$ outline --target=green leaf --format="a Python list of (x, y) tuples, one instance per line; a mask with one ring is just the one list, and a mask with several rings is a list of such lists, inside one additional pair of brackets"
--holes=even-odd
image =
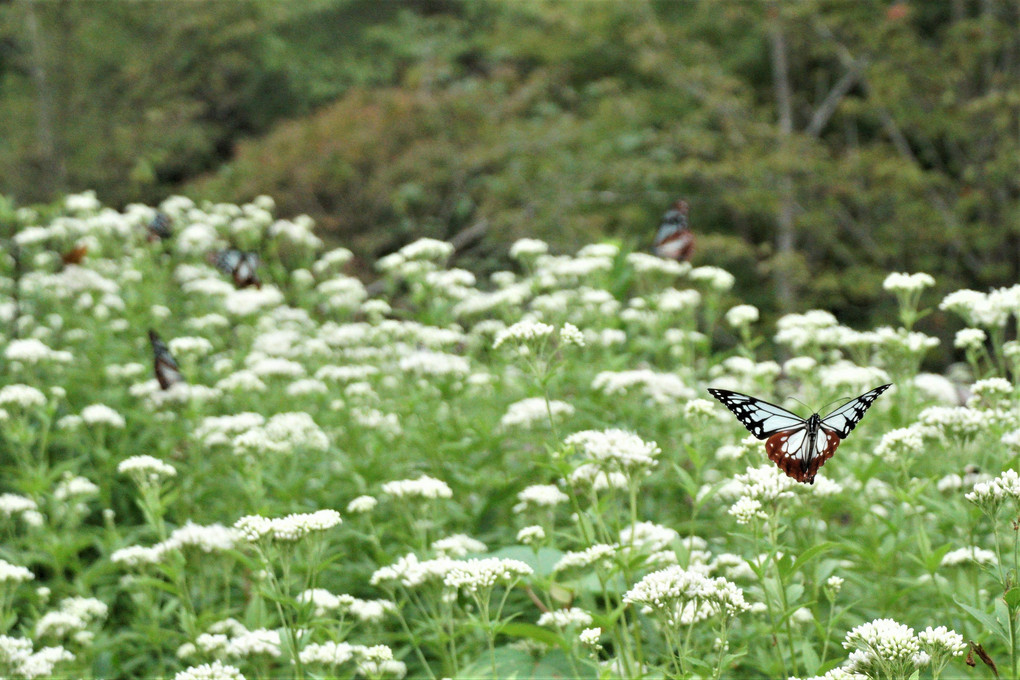
[(562, 636), (546, 628), (541, 627), (531, 623), (521, 622), (512, 622), (506, 624), (500, 628), (499, 632), (506, 635), (513, 637), (530, 639), (552, 647), (566, 647), (566, 643)]
[(1009, 644), (1009, 635), (1006, 628), (1000, 622), (997, 617), (963, 603), (954, 597), (954, 602), (972, 616), (987, 629), (997, 634), (1004, 643)]
[(811, 560), (825, 552), (833, 549), (839, 547), (839, 544), (834, 542), (824, 542), (813, 546), (801, 553), (794, 562), (790, 570), (791, 573), (795, 573), (807, 564)]
[(525, 651), (506, 646), (495, 649), (495, 676), (493, 668), (493, 660), (489, 653), (485, 652), (463, 668), (456, 677), (462, 680), (505, 680), (509, 678), (518, 678), (522, 680), (567, 680), (573, 678), (582, 678), (586, 680), (595, 678), (594, 672), (589, 669), (579, 666), (575, 669), (570, 663), (569, 659), (561, 650), (557, 649), (537, 658)]
[(1007, 591), (1004, 596), (1003, 599), (1010, 609), (1016, 609), (1020, 601), (1020, 588), (1014, 587)]

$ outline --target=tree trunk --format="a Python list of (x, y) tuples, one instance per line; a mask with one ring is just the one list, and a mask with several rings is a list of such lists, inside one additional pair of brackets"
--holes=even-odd
[[(777, 215), (776, 254), (773, 276), (775, 283), (778, 306), (781, 311), (788, 312), (793, 308), (794, 300), (793, 286), (787, 267), (793, 258), (796, 242), (794, 228), (795, 205), (793, 191), (793, 181), (787, 174), (779, 180), (780, 201)], [(790, 140), (793, 128), (792, 113), (792, 100), (790, 88), (786, 41), (783, 33), (779, 5), (772, 5), (770, 9), (771, 19), (770, 36), (772, 69), (775, 95), (778, 112), (778, 132), (780, 149), (786, 147)]]
[(35, 6), (35, 0), (22, 0), (21, 4), (25, 9), (26, 33), (31, 46), (31, 76), (36, 92), (36, 129), (40, 169), (39, 186), (44, 196), (51, 197), (55, 191), (64, 191), (66, 184), (65, 167), (57, 151), (53, 122), (52, 91), (47, 77), (45, 36), (40, 28)]

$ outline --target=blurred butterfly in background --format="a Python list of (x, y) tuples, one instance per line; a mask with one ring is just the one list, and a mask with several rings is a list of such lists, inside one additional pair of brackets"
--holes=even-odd
[(64, 265), (79, 265), (83, 260), (88, 250), (87, 244), (78, 244), (69, 251), (65, 252), (61, 256)]
[(231, 275), (237, 288), (242, 289), (248, 286), (254, 286), (260, 290), (262, 284), (257, 274), (257, 270), (260, 260), (256, 253), (243, 251), (235, 249), (222, 250), (209, 254), (209, 262), (224, 273)]
[(149, 242), (154, 242), (158, 240), (164, 240), (168, 239), (172, 236), (171, 227), (171, 219), (164, 213), (158, 211), (147, 226), (148, 235), (147, 238)]
[(154, 355), (154, 370), (155, 376), (162, 389), (166, 390), (175, 384), (186, 381), (168, 347), (154, 330), (150, 329), (148, 332)]
[(688, 223), (688, 213), (689, 207), (686, 201), (678, 199), (664, 215), (653, 245), (653, 251), (659, 257), (681, 261), (689, 261), (693, 253), (695, 239)]
[(769, 457), (787, 475), (799, 482), (812, 484), (820, 466), (832, 456), (840, 442), (848, 436), (877, 397), (892, 385), (886, 383), (842, 405), (824, 417), (816, 413), (805, 419), (778, 406), (751, 396), (723, 389), (709, 388), (709, 393), (734, 413), (740, 422), (759, 440), (766, 440), (766, 450)]

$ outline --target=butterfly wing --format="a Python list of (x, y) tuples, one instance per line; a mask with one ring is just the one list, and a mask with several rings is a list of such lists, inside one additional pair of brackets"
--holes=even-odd
[(877, 397), (889, 388), (892, 384), (885, 384), (869, 391), (839, 407), (820, 420), (822, 429), (835, 435), (840, 439), (845, 439), (863, 417), (867, 410)]
[(807, 428), (779, 431), (766, 440), (766, 451), (770, 459), (787, 475), (799, 482), (812, 484), (819, 468), (833, 455), (841, 440), (836, 434), (823, 428), (819, 428), (813, 445)]
[(155, 376), (162, 389), (167, 390), (174, 384), (185, 382), (185, 378), (180, 371), (177, 363), (166, 345), (155, 331), (150, 329), (149, 336), (154, 356), (154, 370)]
[(781, 407), (748, 395), (723, 389), (709, 388), (708, 392), (730, 410), (746, 428), (759, 440), (764, 440), (780, 432), (794, 432), (805, 427), (808, 421)]
[(148, 241), (165, 240), (171, 237), (171, 221), (168, 215), (158, 211), (147, 226), (148, 232)]
[(260, 289), (261, 283), (256, 271), (259, 264), (259, 258), (257, 254), (249, 252), (244, 252), (241, 256), (232, 273), (235, 283), (238, 288), (244, 288), (252, 285)]

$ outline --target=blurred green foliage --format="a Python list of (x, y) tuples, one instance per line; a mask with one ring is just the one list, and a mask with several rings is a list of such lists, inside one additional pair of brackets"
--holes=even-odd
[[(23, 205), (67, 190), (96, 189), (105, 202), (156, 201), (173, 191), (228, 202), (271, 193), (284, 213), (309, 213), (327, 238), (352, 248), (366, 263), (421, 234), (446, 238), (484, 219), (491, 229), (477, 257), (493, 260), (518, 236), (536, 236), (564, 249), (607, 237), (646, 246), (664, 210), (678, 195), (688, 198), (699, 241), (695, 264), (717, 264), (737, 273), (739, 295), (767, 310), (782, 306), (830, 308), (851, 324), (889, 315), (881, 300), (881, 280), (889, 270), (932, 272), (943, 290), (1003, 285), (1020, 279), (1020, 5), (1003, 0), (739, 2), (683, 1), (585, 2), (462, 0), (199, 3), (32, 3), (24, 0), (0, 6), (0, 187)], [(788, 286), (784, 296), (762, 282)]]

